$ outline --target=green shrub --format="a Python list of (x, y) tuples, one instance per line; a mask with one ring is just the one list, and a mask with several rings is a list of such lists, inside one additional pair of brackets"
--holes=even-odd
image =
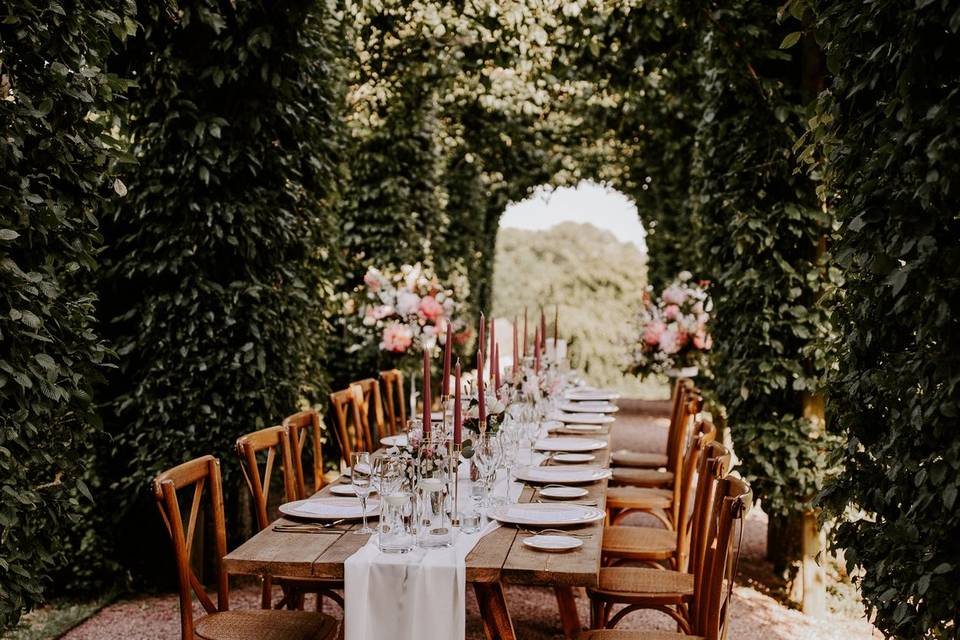
[(832, 388), (831, 413), (849, 441), (841, 456), (844, 474), (825, 496), (837, 514), (849, 518), (837, 528), (836, 543), (845, 549), (848, 566), (864, 569), (859, 585), (881, 631), (897, 638), (956, 638), (960, 624), (960, 502), (960, 433), (957, 428), (960, 409), (960, 220), (957, 216), (960, 175), (960, 10), (955, 2), (882, 0), (869, 3), (822, 0), (814, 3), (818, 12), (817, 34), (824, 40), (834, 85), (823, 95), (811, 127), (824, 152), (825, 190), (842, 225), (834, 251), (848, 278), (838, 310), (841, 333), (839, 373)]
[(125, 84), (103, 70), (114, 35), (122, 37), (133, 31), (132, 3), (92, 0), (66, 10), (59, 3), (6, 2), (0, 24), (0, 129), (4, 130), (0, 153), (0, 396), (3, 408), (0, 423), (0, 628), (16, 623), (22, 613), (42, 600), (50, 572), (65, 561), (59, 542), (64, 529), (74, 525), (82, 503), (91, 500), (77, 455), (86, 449), (99, 424), (91, 406), (91, 389), (106, 353), (94, 320), (96, 298), (86, 284), (101, 242), (97, 219), (103, 199), (124, 188), (120, 182), (112, 188), (109, 175), (115, 156), (106, 113)]
[(117, 555), (138, 575), (152, 562), (169, 568), (169, 556), (143, 554), (150, 536), (163, 536), (148, 491), (148, 480), (160, 470), (207, 452), (222, 457), (228, 501), (238, 495), (232, 446), (237, 435), (274, 424), (296, 409), (300, 396), (312, 397), (327, 382), (322, 367), (338, 238), (335, 218), (341, 135), (342, 82), (338, 72), (340, 37), (324, 2), (311, 0), (275, 3), (197, 1), (181, 3), (177, 14), (161, 3), (142, 3), (137, 19), (144, 27), (120, 61), (139, 82), (126, 111), (126, 126), (139, 167), (126, 178), (130, 194), (105, 225), (105, 271), (100, 283), (105, 329), (120, 356), (120, 366), (104, 393), (105, 426), (112, 439), (101, 451), (100, 468), (114, 521), (109, 524)]

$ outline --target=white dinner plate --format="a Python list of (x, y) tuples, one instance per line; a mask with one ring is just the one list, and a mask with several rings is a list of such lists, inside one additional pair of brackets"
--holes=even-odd
[(503, 505), (495, 508), (489, 512), (488, 516), (503, 523), (527, 526), (575, 526), (591, 523), (604, 519), (605, 513), (597, 508), (580, 504), (564, 503), (524, 503)]
[(566, 399), (574, 401), (612, 401), (620, 398), (620, 394), (610, 389), (597, 389), (584, 387), (567, 391), (565, 395)]
[[(355, 497), (356, 495), (355, 487), (349, 483), (339, 483), (331, 486), (330, 491), (332, 494), (340, 496), (351, 496)], [(371, 487), (370, 494), (376, 493), (375, 489)]]
[(615, 421), (614, 417), (606, 414), (590, 413), (559, 413), (550, 417), (565, 423), (600, 424), (607, 424)]
[(571, 536), (559, 535), (547, 535), (539, 534), (523, 538), (522, 543), (526, 546), (540, 551), (553, 552), (566, 552), (583, 546), (583, 540)]
[(564, 429), (568, 431), (573, 431), (586, 433), (602, 431), (604, 427), (602, 425), (580, 424), (569, 424), (564, 426)]
[(585, 453), (558, 453), (551, 458), (555, 461), (565, 463), (584, 463), (592, 461), (596, 459), (596, 455)]
[(545, 428), (548, 433), (564, 427), (564, 423), (558, 420), (548, 420), (543, 423)]
[(577, 466), (557, 466), (553, 467), (531, 466), (522, 467), (514, 471), (514, 477), (523, 481), (548, 484), (567, 483), (588, 483), (610, 478), (612, 474), (609, 470), (593, 465), (579, 465)]
[(588, 495), (588, 491), (582, 487), (560, 486), (549, 486), (539, 490), (539, 495), (545, 497), (553, 499), (573, 499), (582, 497)]
[(535, 449), (541, 451), (582, 452), (594, 451), (607, 448), (608, 444), (604, 441), (578, 437), (555, 437), (538, 440), (534, 445)]
[(406, 434), (396, 434), (398, 435), (387, 436), (380, 439), (381, 445), (389, 447), (406, 447), (408, 443), (408, 439)]
[(613, 404), (606, 402), (566, 402), (559, 405), (560, 410), (571, 413), (595, 413), (604, 414), (615, 413), (619, 411), (619, 407)]
[[(280, 513), (290, 516), (318, 520), (360, 519), (363, 515), (359, 499), (347, 497), (331, 497), (329, 498), (317, 498), (288, 502), (279, 506)], [(367, 516), (378, 514), (379, 509), (379, 500), (367, 500)]]

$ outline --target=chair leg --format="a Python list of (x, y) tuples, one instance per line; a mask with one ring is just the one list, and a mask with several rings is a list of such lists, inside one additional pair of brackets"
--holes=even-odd
[(261, 583), (261, 609), (272, 609), (272, 582), (271, 578), (267, 576), (262, 578)]

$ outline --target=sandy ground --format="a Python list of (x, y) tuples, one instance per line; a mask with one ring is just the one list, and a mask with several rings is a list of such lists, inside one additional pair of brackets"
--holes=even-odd
[[(881, 637), (867, 621), (833, 616), (823, 619), (814, 619), (782, 605), (751, 587), (738, 586), (734, 591), (729, 638), (733, 640), (864, 640)], [(180, 635), (177, 598), (171, 595), (134, 598), (111, 605), (65, 635), (64, 640), (102, 640), (122, 638), (129, 640), (176, 640)], [(519, 640), (562, 639), (556, 602), (550, 590), (526, 587), (507, 587), (506, 596)], [(613, 432), (614, 448), (628, 447), (640, 450), (661, 450), (666, 438), (666, 419), (638, 419)], [(761, 561), (765, 553), (766, 516), (756, 508), (751, 514), (744, 535), (742, 552), (744, 559)], [(654, 612), (637, 612), (627, 617), (617, 628), (673, 630), (666, 616)], [(254, 587), (244, 587), (231, 592), (231, 608), (258, 608), (259, 592)], [(482, 640), (483, 634), (475, 600), (467, 597), (467, 639)], [(589, 620), (588, 602), (584, 594), (580, 594), (578, 601), (582, 621)], [(341, 617), (340, 610), (328, 601), (326, 612)]]

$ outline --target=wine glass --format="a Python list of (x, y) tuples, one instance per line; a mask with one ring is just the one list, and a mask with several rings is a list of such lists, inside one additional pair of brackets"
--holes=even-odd
[(360, 501), (362, 512), (362, 528), (354, 532), (360, 534), (370, 534), (374, 531), (368, 526), (367, 519), (367, 501), (371, 488), (371, 479), (373, 471), (371, 464), (370, 452), (357, 452), (351, 454), (351, 481), (356, 494)]
[(484, 434), (478, 437), (477, 443), (474, 447), (476, 462), (479, 471), (484, 485), (484, 497), (483, 502), (485, 506), (489, 506), (489, 495), (491, 487), (491, 483), (494, 478), (501, 459), (502, 453), (500, 444), (496, 438), (491, 434)]
[(516, 429), (502, 429), (499, 438), (501, 442), (501, 455), (503, 466), (506, 472), (506, 477), (504, 495), (504, 503), (509, 503), (510, 499), (510, 482), (513, 471), (517, 463), (519, 443), (519, 435)]

